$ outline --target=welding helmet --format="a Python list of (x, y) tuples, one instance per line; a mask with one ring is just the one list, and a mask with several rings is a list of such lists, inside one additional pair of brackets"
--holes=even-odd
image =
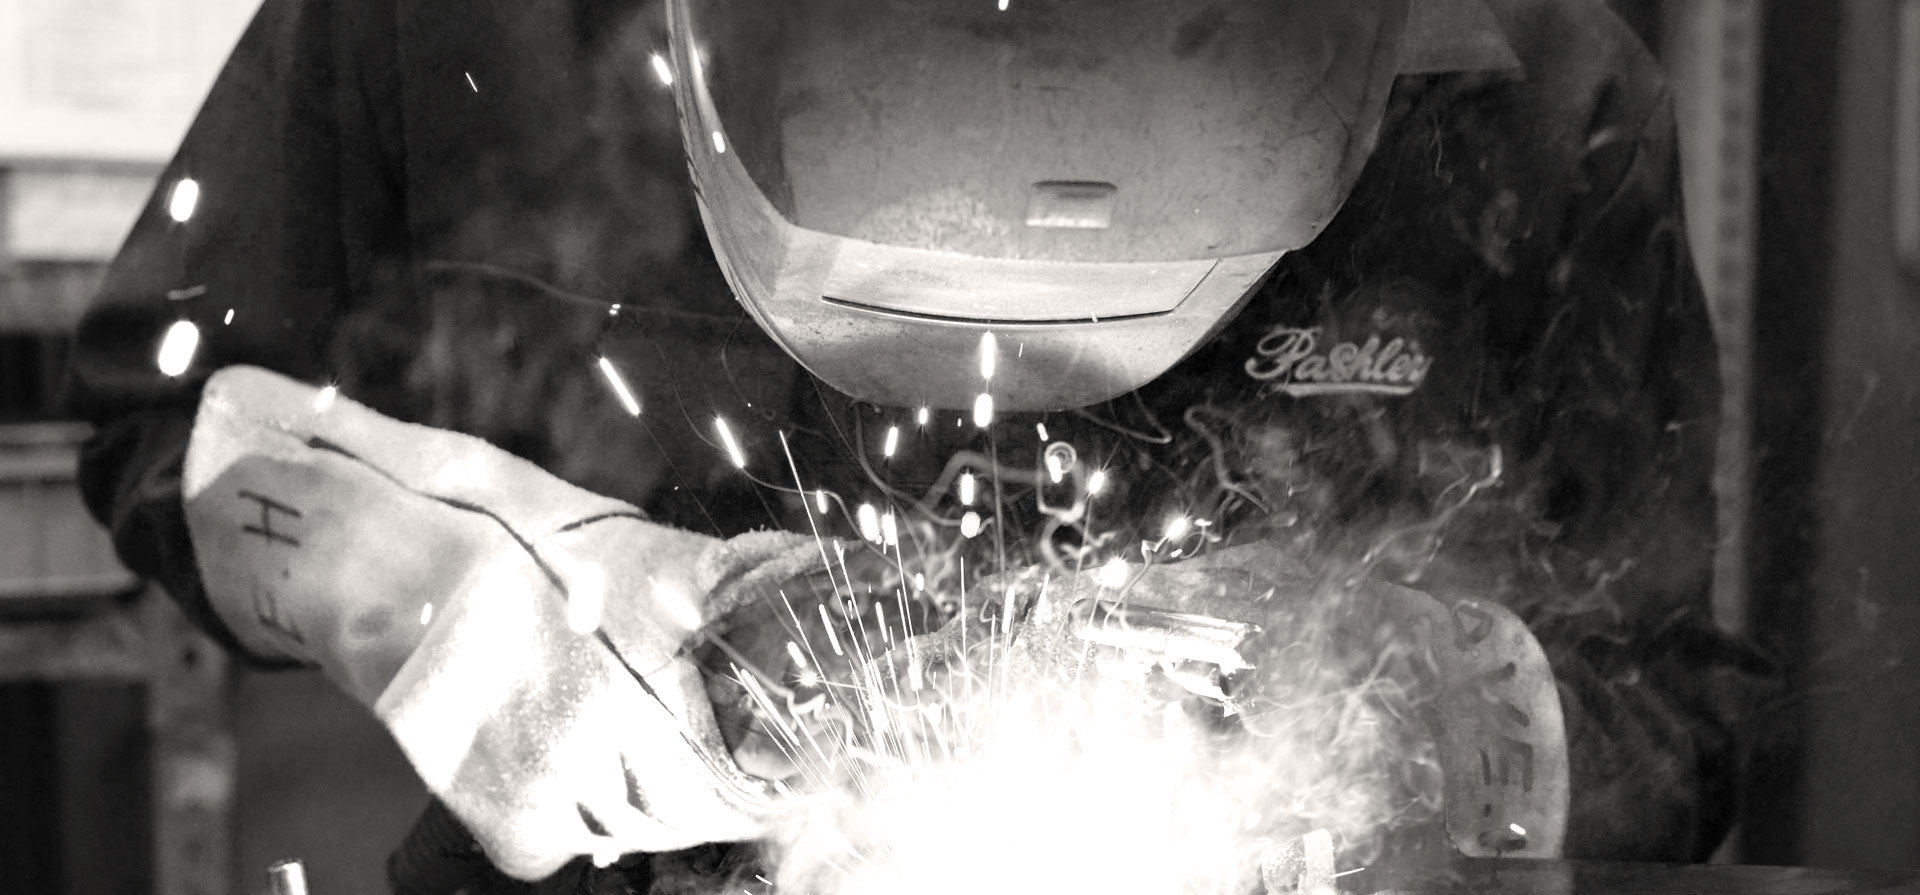
[[(1002, 409), (1043, 410), (1087, 405), (1133, 390), (1165, 371), (1228, 321), (1282, 255), (1310, 243), (1337, 212), (1372, 148), (1394, 76), (1403, 70), (1410, 5), (1439, 0), (1229, 0), (1199, 4), (1164, 0), (668, 0), (672, 78), (700, 211), (715, 253), (736, 297), (776, 341), (821, 380), (858, 399), (895, 406), (967, 407), (989, 389)], [(1001, 352), (990, 381), (974, 359), (988, 331)]]

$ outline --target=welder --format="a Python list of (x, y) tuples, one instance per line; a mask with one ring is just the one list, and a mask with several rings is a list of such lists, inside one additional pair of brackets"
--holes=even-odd
[[(1599, 0), (1296, 0), (1292, 2), (716, 0), (545, 4), (266, 0), (112, 267), (74, 349), (72, 405), (100, 427), (82, 458), (86, 496), (130, 567), (158, 581), (213, 634), (260, 664), (316, 664), (382, 717), (425, 780), (508, 874), (534, 880), (573, 860), (755, 837), (780, 794), (775, 749), (727, 735), (686, 647), (743, 601), (824, 560), (813, 534), (857, 536), (859, 503), (896, 507), (885, 520), (1033, 563), (1072, 550), (1138, 567), (1254, 545), (1322, 569), (1351, 569), (1503, 628), (1515, 656), (1550, 660), (1523, 689), (1565, 719), (1543, 734), (1572, 764), (1564, 853), (1622, 858), (1702, 859), (1729, 829), (1745, 697), (1763, 666), (1716, 628), (1709, 611), (1717, 386), (1715, 347), (1683, 234), (1672, 113), (1653, 59)], [(1095, 527), (1063, 538), (1058, 517), (1009, 495), (1019, 465), (1065, 443)], [(961, 466), (999, 501), (983, 518), (949, 491)]]

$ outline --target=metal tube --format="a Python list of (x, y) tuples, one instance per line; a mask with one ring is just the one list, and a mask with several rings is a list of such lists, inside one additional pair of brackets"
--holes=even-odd
[(1254, 624), (1115, 601), (1085, 598), (1076, 602), (1070, 609), (1075, 634), (1083, 640), (1128, 651), (1165, 657), (1177, 661), (1193, 661), (1211, 664), (1229, 674), (1249, 667), (1236, 648), (1244, 639), (1260, 629)]
[(268, 868), (270, 891), (273, 895), (308, 895), (307, 881), (303, 863), (297, 859), (289, 859), (276, 862)]

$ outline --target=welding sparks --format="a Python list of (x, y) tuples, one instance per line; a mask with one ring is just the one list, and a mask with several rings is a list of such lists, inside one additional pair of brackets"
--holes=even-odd
[(235, 311), (232, 307), (226, 310), (223, 319), (223, 325), (229, 325), (232, 323), (235, 316)]
[[(1268, 848), (1285, 848), (1292, 868), (1278, 892), (1329, 895), (1340, 862), (1367, 864), (1379, 832), (1432, 819), (1439, 798), (1408, 802), (1401, 788), (1429, 785), (1397, 773), (1415, 738), (1394, 728), (1409, 697), (1387, 673), (1360, 685), (1348, 674), (1375, 674), (1376, 663), (1347, 666), (1352, 638), (1329, 637), (1306, 607), (1333, 599), (1265, 600), (1279, 588), (1258, 578), (1215, 595), (1206, 567), (1170, 565), (1169, 555), (1212, 549), (1221, 511), (1204, 496), (1185, 495), (1101, 532), (1091, 522), (1152, 480), (1128, 476), (1113, 453), (1077, 455), (1075, 420), (1053, 441), (1045, 423), (1033, 423), (1043, 455), (1017, 430), (1016, 450), (976, 432), (971, 439), (988, 445), (948, 459), (942, 477), (908, 487), (871, 459), (899, 455), (905, 410), (869, 420), (849, 444), (880, 490), (836, 494), (836, 528), (851, 514), (861, 540), (820, 538), (820, 563), (840, 576), (832, 596), (793, 609), (785, 665), (740, 678), (794, 765), (807, 767), (798, 822), (771, 831), (768, 858), (780, 892), (959, 894), (1098, 891), (1111, 895), (1239, 895), (1258, 890)], [(1064, 647), (1052, 642), (1090, 602), (1207, 621), (1216, 599), (1258, 599), (1277, 640), (1239, 654), (1237, 638), (1216, 657), (1177, 637), (1130, 619), (1125, 643), (1081, 637)], [(788, 507), (829, 513), (825, 489), (807, 493), (791, 451)], [(1077, 537), (1028, 542), (1034, 502)], [(997, 375), (996, 335), (981, 334), (982, 380)], [(850, 571), (857, 554), (885, 561), (886, 577)], [(975, 426), (993, 423), (992, 395), (983, 390), (974, 409)], [(916, 456), (949, 441), (922, 433)], [(1110, 493), (1106, 509), (1095, 513), (1091, 496)], [(911, 418), (928, 426), (931, 409), (920, 406)], [(738, 449), (716, 417), (730, 454)]]
[[(790, 692), (754, 696), (769, 716), (786, 712), (786, 752), (821, 772), (803, 819), (772, 832), (776, 890), (863, 895), (890, 892), (941, 895), (1099, 891), (1113, 895), (1245, 895), (1269, 875), (1268, 852), (1285, 854), (1284, 884), (1268, 891), (1331, 895), (1340, 860), (1367, 863), (1374, 836), (1411, 816), (1394, 775), (1410, 738), (1387, 730), (1399, 715), (1376, 711), (1336, 658), (1314, 654), (1310, 615), (1297, 619), (1302, 645), (1267, 676), (1267, 657), (1224, 648), (1231, 661), (1175, 649), (1149, 629), (1121, 645), (1082, 637), (1063, 652), (1046, 639), (1090, 601), (1187, 617), (1185, 571), (1161, 579), (1162, 549), (1211, 532), (1180, 505), (1161, 517), (1163, 541), (1142, 543), (1143, 556), (1111, 538), (1037, 572), (1011, 573), (1004, 559), (977, 573), (958, 548), (960, 587), (953, 588), (953, 567), (915, 564), (940, 530), (879, 500), (854, 508), (860, 537), (883, 547), (899, 577), (816, 605), (818, 632), (788, 645), (789, 682), (825, 687), (799, 703), (835, 714), (809, 729)], [(1081, 462), (1068, 442), (1049, 442), (1041, 425), (1045, 481), (1071, 481), (1087, 496), (1119, 489), (1116, 475)], [(991, 466), (961, 461), (953, 477), (961, 538), (980, 538), (988, 520), (976, 507)], [(933, 605), (962, 623), (931, 633), (909, 606)], [(1013, 493), (1032, 494), (1028, 472), (1012, 488), (995, 492), (994, 511)], [(1017, 530), (996, 514), (994, 535), (1011, 542)], [(897, 427), (888, 428), (883, 454), (897, 451)], [(827, 660), (822, 636), (846, 662)], [(822, 544), (822, 562), (844, 546)], [(1193, 700), (1212, 704), (1204, 723)], [(1164, 692), (1143, 694), (1143, 678)], [(1405, 698), (1381, 682), (1388, 699)], [(824, 515), (825, 491), (813, 493)]]
[[(785, 644), (791, 678), (804, 687), (825, 686), (824, 699), (802, 699), (837, 715), (813, 728), (789, 696), (741, 681), (766, 713), (788, 712), (782, 729), (788, 754), (820, 775), (800, 821), (771, 831), (776, 891), (932, 895), (1098, 891), (1115, 895), (1244, 895), (1266, 881), (1270, 892), (1333, 895), (1339, 859), (1383, 822), (1372, 781), (1348, 781), (1350, 749), (1323, 750), (1309, 732), (1320, 712), (1241, 738), (1199, 720), (1185, 699), (1233, 700), (1218, 679), (1178, 661), (1151, 637), (1139, 641), (1160, 658), (1116, 655), (1088, 667), (1071, 658), (1084, 649), (1121, 649), (1112, 645), (1076, 646), (1062, 658), (1042, 633), (1099, 586), (1109, 601), (1153, 569), (1113, 556), (1074, 586), (1048, 574), (983, 586), (987, 610), (970, 614), (961, 588), (958, 618), (971, 621), (980, 640), (928, 662), (916, 657), (904, 589), (861, 610), (818, 603), (814, 608), (836, 655), (852, 659), (851, 680), (835, 677), (805, 640)], [(857, 514), (870, 541), (887, 541), (894, 514), (863, 503)], [(1135, 677), (1149, 673), (1194, 695), (1172, 699), (1144, 694)], [(938, 591), (940, 585), (909, 569), (902, 587)], [(960, 523), (963, 536), (978, 537), (985, 523), (969, 510)], [(1253, 703), (1253, 717), (1273, 718), (1273, 706)], [(887, 645), (906, 653), (903, 662), (885, 662)], [(1247, 706), (1227, 705), (1226, 714), (1238, 718)], [(1167, 596), (1142, 587), (1142, 599)], [(1323, 788), (1333, 801), (1314, 802)]]
[(815, 670), (798, 644), (793, 641), (787, 641), (785, 646), (790, 660), (795, 668), (800, 671), (800, 683), (806, 686), (817, 686), (820, 680), (819, 674)]
[(1062, 483), (1068, 471), (1078, 464), (1077, 452), (1071, 445), (1064, 442), (1056, 442), (1049, 445), (1044, 452), (1043, 457), (1050, 483), (1057, 484)]
[(185, 223), (190, 219), (196, 209), (200, 191), (197, 181), (192, 178), (182, 178), (174, 186), (169, 195), (168, 208), (169, 216), (178, 223)]
[(725, 154), (727, 150), (726, 142), (722, 132), (718, 130), (711, 131), (711, 140), (717, 154)]
[(825, 603), (819, 603), (816, 607), (823, 629), (826, 631), (831, 649), (836, 657), (844, 657), (845, 653), (835, 630), (836, 626), (830, 618)]
[(156, 359), (159, 372), (168, 377), (176, 377), (184, 373), (190, 367), (197, 350), (200, 339), (198, 327), (190, 321), (180, 320), (172, 324), (164, 334)]
[(664, 86), (670, 86), (674, 83), (673, 73), (671, 67), (663, 56), (657, 52), (650, 54), (650, 64), (657, 79)]
[(991, 394), (983, 392), (977, 396), (974, 406), (972, 418), (975, 425), (981, 428), (986, 428), (992, 423), (994, 415), (994, 401)]
[(336, 401), (338, 396), (338, 388), (333, 385), (328, 385), (320, 390), (316, 395), (313, 402), (313, 412), (318, 413), (324, 413), (330, 409)]
[(863, 503), (857, 508), (856, 515), (857, 525), (862, 536), (867, 542), (881, 544), (883, 536), (878, 512), (871, 503)]
[(746, 456), (732, 433), (730, 428), (723, 417), (715, 416), (715, 428), (731, 461), (737, 468), (745, 469), (747, 462)]
[[(1194, 748), (1201, 733), (1176, 702), (1140, 715), (1130, 708), (1130, 684), (1087, 699), (1061, 697), (1086, 690), (1035, 681), (1030, 687), (1003, 676), (1004, 663), (991, 664), (984, 679), (964, 685), (911, 660), (894, 673), (870, 673), (855, 684), (860, 716), (882, 760), (857, 765), (851, 784), (810, 805), (805, 820), (776, 829), (776, 890), (861, 895), (894, 892), (946, 895), (1094, 891), (1124, 895), (1241, 895), (1258, 873), (1245, 831), (1244, 787), (1217, 785), (1211, 750)], [(1013, 618), (1015, 590), (993, 597), (999, 619)], [(994, 636), (994, 650), (1025, 649), (1024, 642)], [(937, 693), (935, 704), (903, 695), (924, 688)], [(874, 604), (874, 617), (886, 619), (886, 606)], [(892, 625), (883, 622), (879, 638), (891, 637)]]
[(471, 92), (477, 93), (478, 91), (477, 85), (470, 72), (462, 72), (470, 88)]
[(598, 368), (623, 407), (630, 416), (638, 417), (641, 413), (641, 406), (635, 393), (630, 389), (617, 369), (607, 357), (601, 356), (597, 362)]

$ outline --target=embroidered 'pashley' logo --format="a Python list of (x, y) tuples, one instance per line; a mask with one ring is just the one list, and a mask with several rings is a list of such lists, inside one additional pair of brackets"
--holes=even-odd
[(1377, 333), (1362, 344), (1342, 341), (1321, 352), (1321, 327), (1299, 328), (1276, 325), (1256, 344), (1257, 355), (1246, 362), (1245, 370), (1253, 379), (1269, 383), (1262, 393), (1281, 392), (1295, 397), (1347, 393), (1406, 395), (1418, 388), (1432, 367), (1432, 357), (1411, 349), (1407, 340), (1399, 337), (1383, 342)]

